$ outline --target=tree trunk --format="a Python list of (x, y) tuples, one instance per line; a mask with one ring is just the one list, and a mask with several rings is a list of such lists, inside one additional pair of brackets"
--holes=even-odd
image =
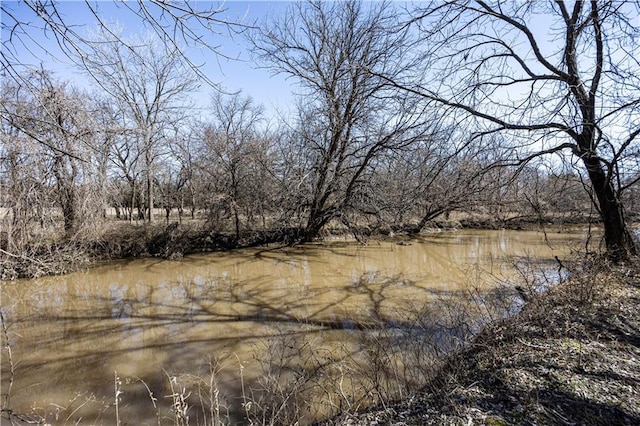
[(74, 186), (74, 179), (76, 175), (76, 168), (72, 164), (69, 171), (65, 170), (64, 158), (57, 154), (55, 161), (53, 172), (56, 179), (56, 183), (58, 192), (58, 198), (63, 216), (65, 234), (69, 237), (76, 227), (76, 194)]
[(68, 188), (62, 196), (62, 208), (64, 223), (64, 230), (69, 236), (74, 229), (75, 231), (76, 223), (75, 195), (74, 189)]
[(583, 160), (588, 172), (591, 183), (599, 205), (599, 213), (603, 223), (605, 244), (608, 258), (615, 262), (622, 262), (628, 259), (630, 255), (636, 254), (637, 250), (635, 243), (625, 224), (623, 207), (610, 179), (608, 179), (597, 157), (593, 156), (584, 156)]
[(153, 195), (153, 187), (152, 176), (149, 170), (146, 177), (146, 187), (148, 208), (148, 212), (147, 216), (148, 222), (152, 222), (153, 220), (154, 199)]
[(236, 240), (237, 242), (240, 238), (240, 222), (238, 210), (234, 202), (233, 204), (233, 210), (235, 229)]
[[(149, 134), (145, 133), (144, 137), (145, 157), (145, 168), (146, 166), (145, 180), (147, 203), (148, 210), (147, 219), (149, 223), (153, 222), (154, 216), (154, 198), (153, 165), (153, 158), (152, 151), (153, 143)], [(153, 134), (153, 126), (149, 131)]]
[(135, 205), (136, 203), (136, 188), (135, 181), (131, 181), (131, 191), (129, 215), (129, 222), (133, 224), (134, 217), (134, 213), (133, 215)]
[(307, 224), (301, 237), (301, 242), (310, 242), (317, 237), (320, 232), (325, 225), (332, 219), (334, 215), (331, 211), (323, 210), (312, 210), (308, 219)]
[(445, 209), (438, 209), (434, 210), (430, 210), (426, 212), (417, 225), (410, 228), (409, 232), (413, 234), (417, 234), (421, 232), (424, 228), (428, 222), (436, 218), (446, 211), (447, 215), (449, 212)]

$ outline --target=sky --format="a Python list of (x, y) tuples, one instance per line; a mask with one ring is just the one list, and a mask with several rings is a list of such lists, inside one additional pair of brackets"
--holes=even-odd
[[(218, 46), (218, 51), (222, 54), (217, 56), (204, 49), (188, 49), (188, 55), (194, 64), (202, 65), (202, 71), (210, 80), (224, 88), (228, 92), (242, 91), (264, 106), (268, 116), (275, 117), (281, 113), (285, 114), (293, 107), (295, 86), (293, 82), (282, 75), (274, 75), (270, 70), (258, 68), (251, 59), (246, 40), (240, 35), (233, 35), (223, 26), (218, 34), (202, 33), (207, 43)], [(2, 35), (3, 49), (8, 46), (14, 50), (13, 54), (23, 63), (36, 68), (42, 67), (53, 71), (60, 80), (68, 80), (83, 88), (89, 87), (89, 81), (60, 50), (52, 34), (43, 30), (41, 23), (33, 11), (22, 2), (2, 0), (3, 11), (10, 13), (18, 20), (29, 23), (28, 32), (8, 45), (9, 32), (5, 27), (13, 20), (3, 13), (3, 30)], [(290, 2), (280, 1), (228, 1), (222, 2), (192, 2), (194, 7), (213, 6), (225, 10), (218, 15), (222, 19), (251, 26), (263, 19), (275, 19), (286, 11)], [(121, 6), (115, 6), (112, 1), (93, 1), (104, 21), (115, 22), (122, 27), (123, 36), (140, 36), (149, 30), (135, 14)], [(56, 6), (64, 21), (82, 36), (86, 36), (98, 23), (83, 1), (58, 1)], [(198, 106), (206, 108), (210, 103), (211, 95), (215, 90), (204, 84), (194, 96), (194, 100)], [(222, 57), (223, 55), (234, 58), (233, 60)]]

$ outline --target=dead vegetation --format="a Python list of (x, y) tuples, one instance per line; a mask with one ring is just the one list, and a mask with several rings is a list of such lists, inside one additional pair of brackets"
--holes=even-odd
[(85, 268), (91, 265), (92, 261), (87, 251), (80, 247), (73, 245), (53, 245), (49, 246), (41, 245), (31, 247), (21, 253), (16, 254), (8, 252), (0, 248), (0, 280), (11, 280), (21, 278), (36, 278), (48, 275), (59, 275), (73, 272), (79, 269)]
[(48, 275), (59, 275), (73, 272), (90, 266), (97, 261), (117, 259), (155, 257), (166, 259), (178, 259), (188, 254), (225, 250), (274, 243), (289, 243), (295, 235), (294, 230), (279, 230), (266, 232), (248, 231), (235, 235), (231, 233), (216, 232), (200, 224), (181, 224), (174, 222), (170, 224), (139, 224), (119, 223), (106, 227), (100, 235), (89, 238), (75, 237), (71, 239), (47, 240), (26, 245), (21, 251), (11, 252), (0, 242), (0, 280), (10, 280), (22, 278), (36, 278)]
[(640, 274), (637, 263), (632, 266), (597, 266), (575, 274), (572, 279), (542, 294), (534, 296), (519, 315), (490, 325), (465, 349), (450, 356), (444, 366), (419, 393), (386, 407), (355, 415), (347, 414), (325, 423), (329, 425), (371, 425), (480, 424), (495, 425), (518, 424), (581, 424), (632, 425), (640, 422), (640, 301)]
[[(304, 229), (291, 227), (266, 230), (244, 230), (236, 234), (230, 230), (214, 230), (207, 223), (195, 220), (184, 223), (176, 221), (168, 223), (130, 223), (122, 221), (114, 221), (102, 224), (102, 228), (90, 234), (78, 234), (67, 238), (51, 233), (42, 235), (36, 240), (23, 244), (19, 250), (11, 250), (0, 231), (0, 280), (8, 280), (66, 274), (89, 267), (98, 261), (120, 259), (152, 257), (167, 259), (179, 259), (188, 254), (228, 250), (272, 244), (292, 245), (301, 241)], [(360, 242), (365, 242), (370, 239), (385, 238), (389, 235), (402, 235), (407, 233), (407, 227), (394, 228), (348, 227), (333, 222), (317, 236), (329, 239), (336, 236), (349, 236)], [(535, 223), (521, 220), (502, 224), (504, 227), (480, 217), (468, 217), (463, 221), (431, 221), (425, 227), (431, 229), (527, 229), (535, 227)], [(559, 233), (563, 225), (556, 225)]]

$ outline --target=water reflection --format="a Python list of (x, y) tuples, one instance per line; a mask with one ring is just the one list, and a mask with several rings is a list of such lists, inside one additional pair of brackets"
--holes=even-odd
[[(581, 233), (544, 235), (534, 232), (478, 231), (426, 235), (402, 245), (395, 241), (373, 242), (366, 246), (345, 242), (313, 244), (292, 248), (265, 248), (189, 256), (177, 262), (149, 259), (120, 262), (79, 273), (36, 280), (2, 283), (2, 308), (8, 320), (14, 361), (18, 367), (12, 394), (12, 410), (26, 413), (34, 407), (47, 411), (57, 406), (65, 407), (78, 399), (78, 392), (90, 394), (96, 402), (78, 407), (74, 415), (113, 424), (114, 374), (129, 380), (120, 414), (131, 423), (156, 423), (157, 410), (150, 401), (149, 390), (157, 396), (170, 394), (166, 376), (185, 372), (199, 377), (209, 371), (211, 359), (231, 359), (234, 366), (222, 373), (217, 383), (236, 421), (242, 422), (242, 395), (237, 374), (241, 366), (247, 387), (256, 386), (265, 370), (264, 355), (273, 349), (272, 339), (295, 339), (298, 352), (314, 347), (307, 361), (317, 361), (320, 351), (327, 354), (324, 363), (335, 364), (347, 358), (365, 362), (368, 338), (383, 341), (391, 353), (403, 353), (403, 365), (410, 361), (406, 342), (426, 341), (443, 343), (461, 337), (470, 330), (446, 328), (456, 320), (445, 315), (464, 315), (469, 309), (461, 305), (444, 313), (465, 294), (485, 295), (497, 279), (513, 273), (511, 258), (535, 258), (543, 262), (568, 253), (568, 245), (581, 242)], [(3, 353), (3, 368), (8, 361)]]

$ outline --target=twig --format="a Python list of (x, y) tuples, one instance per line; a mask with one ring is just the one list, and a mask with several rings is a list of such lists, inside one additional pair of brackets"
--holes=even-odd
[(118, 376), (117, 371), (114, 371), (114, 381), (115, 399), (116, 421), (116, 426), (120, 426), (121, 425), (119, 409), (119, 398), (122, 392), (121, 391), (121, 381), (119, 377)]
[(1, 411), (7, 413), (11, 422), (12, 410), (9, 408), (10, 404), (10, 398), (12, 386), (14, 381), (15, 371), (14, 364), (12, 358), (12, 354), (5, 317), (3, 312), (4, 311), (0, 310), (0, 321), (2, 328), (3, 336), (5, 340), (5, 344), (4, 346), (7, 352), (8, 359), (10, 372), (8, 388), (6, 392)]
[(550, 346), (546, 345), (546, 346), (530, 343), (527, 342), (521, 338), (517, 337), (516, 340), (521, 344), (528, 347), (537, 349), (548, 350), (550, 349)]
[(41, 264), (42, 266), (46, 266), (45, 264), (37, 260), (21, 254), (22, 255), (17, 255), (6, 251), (2, 249), (0, 249), (0, 253), (19, 259), (21, 259), (28, 260), (32, 262)]

